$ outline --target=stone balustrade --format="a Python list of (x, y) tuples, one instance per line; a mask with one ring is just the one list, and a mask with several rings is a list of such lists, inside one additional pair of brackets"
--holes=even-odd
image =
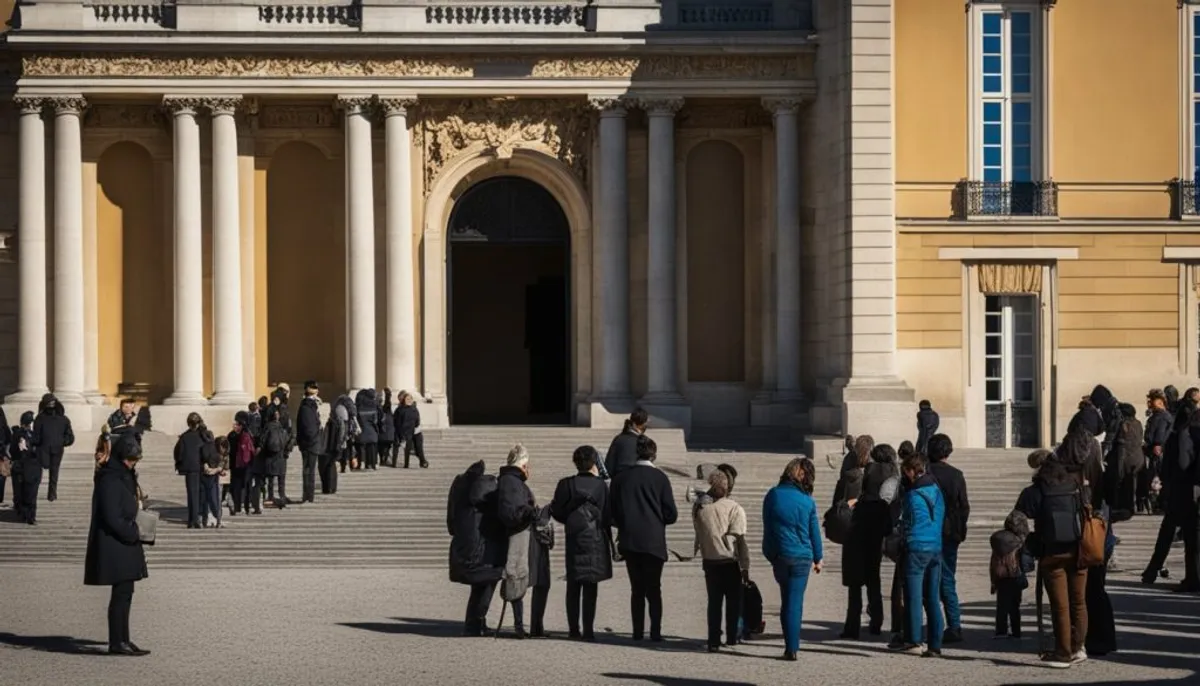
[(573, 4), (538, 4), (534, 3), (477, 5), (473, 4), (448, 3), (426, 8), (425, 13), (427, 23), (432, 24), (467, 26), (569, 26), (583, 26), (585, 5), (581, 3)]
[(273, 5), (258, 6), (258, 18), (260, 23), (286, 26), (290, 28), (302, 28), (308, 26), (347, 26), (356, 27), (361, 26), (362, 19), (361, 4), (337, 5)]
[(164, 13), (162, 5), (158, 4), (99, 4), (92, 7), (94, 18), (101, 23), (112, 24), (132, 24), (161, 25)]

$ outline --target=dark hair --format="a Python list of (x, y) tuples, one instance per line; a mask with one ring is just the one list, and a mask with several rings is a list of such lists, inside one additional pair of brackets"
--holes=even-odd
[(1127, 419), (1136, 417), (1137, 411), (1133, 405), (1128, 403), (1120, 403), (1118, 407), (1123, 418)]
[(132, 404), (136, 404), (135, 400), (131, 398), (125, 398), (121, 399), (119, 404), (121, 405)]
[(259, 398), (257, 402), (259, 410), (267, 406), (269, 403), (268, 397), (264, 395)]
[(1071, 478), (1066, 466), (1062, 462), (1058, 456), (1053, 456), (1043, 463), (1039, 469), (1035, 477), (1035, 481), (1054, 486), (1061, 485), (1067, 483)]
[(186, 422), (189, 429), (204, 429), (205, 425), (204, 421), (200, 414), (193, 412), (186, 417)]
[(921, 400), (919, 403), (919, 409), (931, 409), (932, 407), (930, 401), (926, 400)]
[(727, 475), (729, 483), (729, 491), (732, 491), (738, 475), (737, 469), (728, 463), (721, 463), (716, 468)]
[(815, 468), (812, 461), (806, 457), (798, 457), (791, 460), (785, 468), (780, 478), (780, 484), (791, 484), (796, 486), (806, 493), (812, 495), (815, 479)]
[(649, 418), (647, 411), (640, 407), (637, 407), (631, 414), (629, 420), (634, 426), (646, 426)]
[(257, 402), (251, 401), (248, 405), (247, 411), (253, 413), (259, 411), (259, 406)]
[(903, 471), (911, 471), (918, 475), (924, 474), (926, 470), (927, 464), (926, 458), (918, 453), (915, 453), (904, 458), (901, 467)]
[(219, 453), (223, 457), (229, 455), (230, 449), (228, 438), (225, 436), (217, 436), (215, 440), (215, 445)]
[(1054, 453), (1046, 449), (1037, 449), (1028, 454), (1027, 463), (1030, 468), (1036, 470), (1040, 469), (1043, 464), (1047, 461), (1054, 458)]
[(896, 451), (900, 460), (902, 460), (911, 455), (916, 454), (916, 449), (912, 442), (908, 440), (903, 440)]
[(862, 468), (866, 466), (870, 459), (870, 455), (875, 446), (874, 439), (869, 435), (864, 434), (858, 437), (855, 441), (854, 447), (855, 461), (857, 467)]
[(930, 462), (939, 462), (943, 461), (951, 455), (953, 451), (953, 444), (949, 436), (945, 434), (939, 433), (932, 436), (929, 440), (927, 450), (927, 456)]
[(657, 446), (654, 440), (643, 435), (638, 437), (636, 449), (638, 460), (653, 462), (657, 456)]
[(873, 462), (885, 464), (895, 464), (897, 457), (897, 452), (890, 444), (880, 444), (875, 446), (870, 455)]
[(1089, 455), (1096, 445), (1095, 439), (1090, 432), (1081, 427), (1077, 427), (1069, 431), (1055, 453), (1058, 458), (1057, 462), (1061, 463), (1064, 467), (1073, 468), (1081, 467), (1086, 461)]
[(576, 448), (572, 456), (572, 461), (579, 472), (587, 472), (599, 462), (599, 454), (596, 448), (590, 445), (584, 445)]

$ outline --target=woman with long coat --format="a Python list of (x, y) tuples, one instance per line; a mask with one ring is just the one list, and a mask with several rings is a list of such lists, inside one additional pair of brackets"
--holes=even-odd
[(423, 437), (420, 424), (420, 414), (412, 394), (406, 392), (401, 394), (399, 405), (395, 412), (394, 421), (396, 436), (396, 440), (403, 442), (404, 448), (405, 469), (409, 468), (411, 455), (415, 452), (421, 468), (427, 468), (429, 465), (423, 449)]
[(471, 586), (464, 627), (464, 636), (483, 636), (487, 633), (486, 619), (495, 588), (504, 573), (507, 556), (508, 541), (506, 533), (497, 515), (498, 479), (485, 473), (485, 463), (478, 460), (452, 482), (447, 505), (447, 529), (451, 539), (449, 558), (449, 577), (452, 582)]
[[(579, 473), (558, 482), (550, 508), (553, 518), (564, 525), (566, 540), (565, 560), (567, 585), (566, 593), (567, 615), (570, 638), (594, 641), (594, 625), (599, 583), (612, 578), (612, 522), (607, 487), (598, 472), (599, 454), (593, 446), (586, 445), (575, 449), (572, 460)], [(582, 632), (580, 622), (580, 610), (582, 609)]]
[(870, 635), (880, 635), (883, 623), (883, 608), (881, 586), (882, 542), (893, 527), (890, 502), (883, 493), (883, 486), (888, 480), (899, 477), (895, 452), (889, 444), (881, 444), (872, 449), (861, 480), (861, 492), (852, 511), (850, 534), (843, 549), (842, 582), (850, 591), (846, 618), (841, 638), (858, 640), (861, 627), (862, 603), (862, 589), (866, 586)]
[(135, 582), (147, 578), (148, 572), (136, 517), (140, 506), (137, 478), (134, 467), (142, 456), (140, 444), (131, 435), (122, 438), (113, 448), (110, 456), (95, 481), (85, 563), (84, 585), (112, 587), (108, 613), (109, 653), (117, 655), (140, 656), (150, 654), (131, 642), (129, 624), (130, 611)]

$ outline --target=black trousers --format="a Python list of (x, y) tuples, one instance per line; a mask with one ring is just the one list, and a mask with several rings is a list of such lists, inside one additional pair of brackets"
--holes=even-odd
[(247, 486), (249, 505), (255, 513), (261, 513), (262, 509), (262, 490), (267, 478), (265, 474), (257, 473), (251, 473), (249, 482)]
[(340, 467), (340, 472), (344, 473), (350, 465), (351, 459), (354, 453), (354, 446), (348, 443), (342, 450), (339, 456), (338, 460)]
[(250, 512), (250, 495), (249, 491), (250, 477), (248, 468), (234, 469), (231, 470), (230, 487), (231, 497), (233, 501), (233, 511), (235, 514), (243, 511)]
[(377, 445), (377, 455), (378, 453), (380, 463), (384, 466), (389, 466), (389, 458), (391, 461), (390, 466), (394, 467), (396, 466), (394, 453), (393, 450), (393, 441), (385, 441), (381, 440)]
[(704, 560), (703, 565), (707, 594), (708, 646), (720, 646), (722, 636), (722, 608), (724, 604), (724, 623), (726, 642), (734, 645), (740, 634), (739, 627), (742, 610), (742, 577), (740, 567), (737, 561), (713, 563)]
[(1185, 573), (1182, 583), (1184, 586), (1193, 588), (1200, 587), (1200, 517), (1194, 510), (1180, 519), (1181, 533), (1184, 543)]
[(1175, 514), (1168, 508), (1161, 521), (1160, 526), (1153, 553), (1144, 572), (1144, 576), (1157, 576), (1160, 570), (1164, 567), (1177, 531), (1180, 527)]
[(316, 471), (319, 459), (318, 453), (314, 451), (301, 451), (302, 463), (302, 502), (314, 502), (315, 498), (315, 493)]
[(1103, 564), (1088, 568), (1085, 592), (1085, 599), (1087, 611), (1087, 634), (1085, 638), (1085, 648), (1089, 654), (1104, 655), (1117, 651), (1115, 619), (1111, 600), (1106, 590), (1107, 564)]
[[(550, 587), (533, 587), (531, 590), (532, 602), (529, 628), (531, 633), (538, 635), (544, 633), (544, 616)], [(522, 629), (524, 625), (524, 598), (512, 602), (514, 625), (517, 629)]]
[(200, 524), (202, 496), (200, 474), (198, 473), (186, 473), (183, 475), (185, 482), (187, 509), (187, 519), (189, 526)]
[(582, 635), (586, 637), (593, 637), (594, 624), (598, 594), (598, 583), (592, 583), (568, 581), (566, 589), (566, 611), (569, 631), (571, 635), (580, 635), (580, 614), (582, 608)]
[(57, 498), (57, 489), (59, 473), (63, 457), (63, 452), (61, 449), (50, 453), (49, 478), (49, 484), (47, 494), (48, 499), (52, 500)]
[(359, 464), (359, 469), (372, 469), (377, 467), (377, 453), (378, 443), (366, 443), (364, 444), (358, 444), (356, 448)]
[[(286, 482), (286, 474), (280, 474), (278, 475), (271, 475), (266, 477), (266, 481), (268, 492), (268, 498), (274, 502), (277, 506), (285, 504), (287, 501), (285, 488)], [(278, 487), (278, 491), (276, 495), (276, 484)]]
[(880, 545), (876, 544), (867, 549), (872, 552), (863, 558), (862, 585), (848, 587), (848, 608), (844, 628), (844, 632), (850, 635), (858, 635), (861, 630), (862, 602), (862, 592), (865, 585), (867, 600), (867, 607), (871, 633), (877, 633), (881, 631), (884, 619), (881, 580), (882, 551)]
[(404, 467), (409, 469), (410, 461), (410, 457), (414, 452), (418, 459), (419, 464), (426, 465), (427, 463), (423, 447), (423, 433), (417, 433), (410, 438), (404, 441)]
[(1001, 579), (996, 586), (995, 635), (1001, 636), (1010, 634), (1015, 637), (1021, 637), (1021, 610), (1022, 590), (1019, 584), (1020, 579)]
[[(0, 475), (0, 503), (3, 503), (5, 499), (5, 492), (8, 478)], [(14, 483), (14, 503), (15, 501), (15, 481)]]
[(632, 633), (635, 640), (640, 640), (644, 635), (645, 620), (647, 605), (649, 606), (650, 634), (652, 639), (661, 638), (661, 626), (663, 610), (661, 587), (661, 578), (665, 561), (653, 555), (641, 553), (631, 553), (624, 556), (631, 587), (631, 597), (630, 606), (632, 622)]
[(486, 621), (491, 602), (497, 585), (496, 581), (482, 583), (471, 585), (471, 590), (466, 610), (465, 623), (465, 630), (469, 633), (486, 631)]
[(107, 616), (109, 637), (109, 646), (114, 648), (122, 644), (130, 642), (130, 633), (129, 622), (135, 582), (127, 581), (112, 586)]
[(890, 601), (892, 618), (891, 627), (892, 633), (900, 635), (907, 641), (909, 640), (907, 623), (905, 619), (904, 602), (904, 580), (903, 575), (904, 559), (902, 558), (895, 563), (890, 595)]
[(318, 469), (321, 485), (321, 492), (324, 494), (331, 494), (336, 493), (337, 489), (339, 460), (340, 454), (323, 453), (319, 458), (318, 463)]
[(43, 470), (40, 463), (36, 460), (24, 460), (22, 464), (21, 490), (19, 515), (21, 520), (27, 522), (36, 522), (38, 496)]

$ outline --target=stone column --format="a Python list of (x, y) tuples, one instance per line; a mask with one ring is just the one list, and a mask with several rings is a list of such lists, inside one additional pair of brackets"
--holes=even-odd
[(19, 278), (18, 373), (17, 391), (5, 400), (10, 403), (36, 403), (47, 390), (47, 289), (45, 151), (45, 130), (42, 113), (46, 103), (41, 97), (17, 96), (14, 100), (19, 110), (19, 194), (17, 242), (17, 254)]
[(98, 167), (96, 161), (85, 161), (82, 167), (83, 191), (83, 243), (85, 288), (84, 294), (85, 350), (85, 376), (84, 397), (88, 404), (103, 405), (108, 399), (99, 391), (99, 331), (98, 292), (99, 288), (98, 275), (99, 268), (98, 251), (98, 181), (97, 177)]
[(359, 96), (340, 96), (337, 101), (344, 113), (344, 134), (346, 138), (346, 198), (348, 309), (347, 384), (352, 393), (362, 389), (375, 387), (376, 352), (375, 339), (375, 282), (373, 168), (370, 110), (372, 98)]
[(683, 98), (644, 99), (639, 103), (648, 116), (648, 284), (647, 288), (648, 300), (648, 374), (647, 393), (641, 402), (651, 414), (674, 425), (684, 423), (683, 401), (678, 383), (677, 336), (677, 243), (674, 115), (683, 105)]
[(174, 391), (163, 403), (170, 405), (199, 405), (207, 403), (203, 396), (203, 306), (200, 135), (196, 115), (202, 102), (192, 98), (168, 98), (163, 99), (173, 118), (173, 213), (174, 235), (173, 251), (174, 313)]
[(595, 308), (594, 323), (596, 345), (593, 350), (594, 384), (593, 399), (597, 401), (628, 400), (630, 396), (629, 321), (629, 228), (628, 213), (626, 112), (624, 100), (614, 97), (591, 98), (591, 105), (599, 110), (599, 149), (598, 197), (596, 201), (596, 226), (594, 230), (594, 254), (596, 278), (593, 287), (599, 294), (599, 307)]
[(387, 317), (386, 384), (395, 391), (406, 390), (416, 395), (416, 342), (415, 297), (413, 265), (413, 223), (411, 156), (411, 139), (407, 118), (408, 109), (416, 104), (416, 98), (382, 98), (380, 102), (385, 118), (386, 156), (386, 209), (385, 226), (387, 265), (386, 281)]
[(798, 115), (800, 100), (795, 98), (764, 98), (763, 105), (773, 113), (775, 140), (775, 235), (776, 401), (786, 403), (802, 400), (800, 360), (801, 332), (800, 316), (801, 250), (799, 193), (800, 181)]
[(240, 197), (236, 109), (242, 99), (238, 97), (212, 98), (206, 102), (212, 117), (212, 187), (213, 331), (213, 389), (212, 404), (241, 406), (247, 403), (249, 397), (244, 388), (242, 337), (242, 304), (240, 242)]
[(54, 391), (62, 403), (80, 403), (84, 401), (85, 357), (83, 214), (81, 115), (87, 104), (83, 97), (56, 97), (50, 101), (54, 108), (54, 303), (55, 325), (54, 348)]

